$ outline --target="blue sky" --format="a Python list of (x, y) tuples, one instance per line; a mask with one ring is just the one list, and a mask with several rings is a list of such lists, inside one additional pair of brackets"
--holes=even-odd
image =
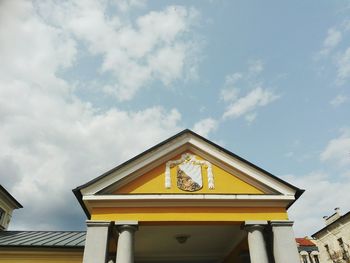
[(306, 193), (290, 210), (291, 219), (296, 220), (295, 231), (298, 236), (310, 235), (323, 226), (322, 216), (331, 214), (338, 205), (344, 213), (349, 210), (350, 164), (350, 94), (349, 90), (350, 68), (350, 7), (347, 1), (148, 1), (141, 0), (98, 1), (1, 1), (0, 6), (0, 132), (0, 165), (1, 183), (21, 201), (25, 208), (14, 214), (12, 229), (83, 229), (84, 214), (71, 193), (72, 189), (185, 128), (189, 128), (295, 185), (306, 189)]

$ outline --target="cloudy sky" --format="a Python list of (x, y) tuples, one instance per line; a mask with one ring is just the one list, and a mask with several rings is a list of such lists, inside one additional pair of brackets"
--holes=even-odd
[(146, 1), (142, 0), (96, 1), (24, 1), (2, 0), (0, 4), (0, 181), (25, 207), (15, 212), (11, 229), (72, 230), (84, 230), (84, 214), (71, 190), (187, 127), (306, 191), (290, 211), (291, 219), (296, 220), (295, 231), (298, 236), (310, 235), (323, 226), (322, 216), (331, 214), (336, 206), (344, 213), (350, 210), (350, 8), (348, 1), (223, 1)]

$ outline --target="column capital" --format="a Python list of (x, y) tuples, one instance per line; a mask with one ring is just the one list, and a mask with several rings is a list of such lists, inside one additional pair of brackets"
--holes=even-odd
[(253, 220), (249, 221), (245, 221), (244, 225), (246, 226), (257, 225), (262, 225), (264, 226), (268, 224), (268, 222), (264, 220)]
[(120, 232), (126, 230), (133, 231), (133, 232), (138, 230), (138, 221), (115, 221), (115, 223), (114, 223), (119, 233)]
[(89, 227), (109, 227), (112, 223), (111, 221), (95, 220), (86, 220), (86, 225)]
[(244, 225), (244, 229), (247, 231), (251, 231), (258, 230), (262, 231), (268, 224), (268, 222), (266, 221), (245, 221)]
[(120, 225), (116, 227), (118, 228), (117, 229), (119, 233), (126, 230), (134, 232), (138, 230), (138, 226), (134, 225)]
[(286, 220), (271, 220), (270, 223), (271, 226), (274, 227), (292, 227), (294, 223), (294, 221)]
[(133, 225), (138, 226), (138, 221), (130, 220), (126, 220), (124, 221), (114, 221), (114, 223), (116, 226), (125, 225)]

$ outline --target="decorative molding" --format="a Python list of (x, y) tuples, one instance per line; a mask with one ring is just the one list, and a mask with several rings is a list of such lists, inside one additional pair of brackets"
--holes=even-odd
[(113, 208), (122, 207), (120, 208), (129, 207), (142, 207), (146, 208), (155, 207), (231, 207), (281, 207), (285, 208), (290, 202), (294, 200), (294, 196), (272, 195), (230, 195), (194, 194), (166, 195), (153, 194), (151, 195), (102, 195), (97, 196), (91, 195), (83, 197), (83, 201), (91, 213), (93, 208), (102, 207), (115, 207)]
[[(83, 197), (83, 201), (96, 201), (103, 200), (127, 201), (150, 200), (231, 200), (229, 201), (236, 200), (249, 200), (253, 201), (262, 200), (286, 200), (291, 201), (295, 199), (294, 196), (282, 195), (262, 195), (256, 194), (258, 195), (240, 194), (140, 194), (126, 195), (87, 195)], [(293, 221), (281, 221), (281, 223), (291, 222)]]
[(169, 189), (170, 187), (171, 189), (171, 168), (180, 164), (185, 163), (189, 163), (197, 165), (202, 165), (206, 166), (207, 170), (208, 183), (208, 187), (209, 189), (213, 189), (215, 188), (214, 183), (214, 177), (212, 171), (212, 167), (210, 162), (202, 160), (197, 160), (195, 156), (189, 153), (186, 153), (182, 154), (180, 159), (168, 161), (166, 164), (165, 177), (165, 187)]

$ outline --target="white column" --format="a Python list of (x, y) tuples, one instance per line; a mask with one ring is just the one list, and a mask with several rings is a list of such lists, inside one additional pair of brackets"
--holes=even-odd
[(293, 221), (289, 221), (271, 221), (272, 230), (273, 234), (273, 248), (275, 263), (300, 263), (299, 255), (294, 235), (292, 227), (293, 225)]
[(115, 222), (115, 224), (119, 233), (117, 248), (116, 263), (134, 263), (134, 234), (135, 232), (138, 228), (138, 222), (134, 221), (130, 222), (131, 221), (127, 222)]
[(112, 222), (108, 221), (95, 221), (89, 220), (85, 223), (87, 223), (87, 231), (84, 250), (83, 263), (105, 263), (108, 251), (109, 228)]
[(268, 258), (265, 241), (264, 239), (263, 232), (264, 229), (267, 224), (267, 221), (246, 221), (245, 224), (245, 229), (248, 233), (248, 240), (250, 259), (251, 263), (269, 263)]

